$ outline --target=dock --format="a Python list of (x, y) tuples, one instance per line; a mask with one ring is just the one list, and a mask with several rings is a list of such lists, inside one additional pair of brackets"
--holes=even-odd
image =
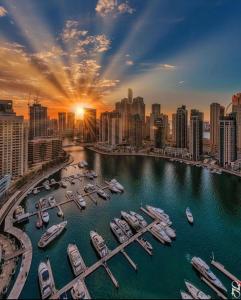
[(233, 282), (233, 281), (238, 282), (239, 282), (241, 281), (227, 270), (226, 269), (222, 264), (218, 262), (213, 259), (212, 258), (211, 264), (221, 272)]
[(114, 276), (109, 268), (106, 263), (103, 263), (103, 266), (110, 278), (114, 285), (117, 289), (119, 288), (119, 284), (115, 277)]
[(149, 230), (152, 235), (160, 242), (163, 244), (165, 244), (165, 242), (151, 227)]
[(207, 280), (203, 277), (201, 277), (201, 280), (207, 284), (220, 298), (225, 300), (226, 299), (228, 298), (222, 294), (224, 293), (222, 293), (213, 285)]
[(137, 265), (134, 263), (134, 262), (124, 250), (121, 250), (121, 252), (133, 268), (136, 272), (138, 269)]

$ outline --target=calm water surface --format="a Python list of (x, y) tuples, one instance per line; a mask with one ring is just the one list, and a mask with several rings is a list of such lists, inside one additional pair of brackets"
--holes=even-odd
[[(103, 236), (111, 249), (118, 245), (109, 228), (109, 222), (115, 217), (120, 216), (120, 210), (138, 210), (141, 205), (149, 204), (163, 208), (171, 217), (177, 232), (177, 238), (170, 247), (164, 246), (159, 243), (148, 233), (144, 236), (153, 244), (155, 254), (151, 257), (137, 244), (132, 244), (125, 250), (138, 265), (138, 273), (135, 272), (121, 254), (113, 258), (108, 264), (119, 283), (120, 289), (116, 290), (104, 270), (100, 269), (87, 278), (86, 282), (92, 298), (143, 298), (180, 298), (179, 290), (184, 288), (184, 279), (188, 279), (214, 297), (215, 295), (204, 285), (191, 267), (190, 260), (194, 255), (201, 257), (209, 263), (212, 251), (217, 259), (236, 275), (240, 278), (241, 246), (241, 185), (239, 179), (225, 175), (215, 175), (204, 169), (178, 164), (155, 158), (133, 157), (112, 157), (101, 155), (74, 146), (69, 150), (77, 162), (83, 159), (87, 160), (91, 168), (96, 170), (99, 175), (97, 182), (102, 183), (107, 179), (116, 178), (125, 186), (125, 193), (121, 195), (113, 195), (111, 201), (98, 200), (97, 206), (88, 200), (86, 211), (81, 212), (73, 202), (62, 207), (68, 224), (66, 232), (45, 250), (38, 249), (37, 243), (43, 232), (35, 227), (35, 216), (24, 228), (31, 238), (33, 246), (33, 260), (29, 276), (21, 297), (26, 298), (36, 298), (40, 296), (37, 273), (39, 263), (49, 257), (51, 262), (57, 288), (60, 288), (74, 278), (68, 260), (66, 250), (69, 243), (76, 243), (87, 265), (92, 265), (98, 259), (90, 243), (89, 231), (95, 229)], [(36, 202), (42, 197), (53, 194), (59, 202), (64, 201), (66, 190), (60, 189), (30, 197), (24, 202), (28, 211), (34, 211)], [(187, 222), (185, 215), (186, 206), (191, 206), (195, 219), (195, 224), (192, 228)], [(79, 170), (71, 167), (56, 175), (56, 179), (79, 172)], [(62, 220), (57, 217), (56, 210), (51, 210), (49, 227)], [(230, 291), (231, 282), (220, 273), (214, 270)], [(68, 189), (81, 190), (84, 182), (80, 184), (69, 185)]]

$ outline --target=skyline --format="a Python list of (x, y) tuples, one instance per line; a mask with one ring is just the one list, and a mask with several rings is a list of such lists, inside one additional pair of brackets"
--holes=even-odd
[(39, 95), (42, 104), (50, 107), (50, 116), (56, 116), (58, 111), (73, 110), (77, 103), (82, 107), (96, 107), (99, 112), (112, 109), (115, 102), (125, 97), (127, 88), (131, 87), (134, 91), (134, 96), (143, 96), (149, 110), (151, 103), (161, 103), (165, 113), (171, 114), (179, 105), (186, 104), (188, 109), (196, 108), (205, 113), (205, 120), (209, 120), (209, 103), (218, 102), (227, 106), (231, 101), (231, 96), (240, 90), (240, 82), (237, 71), (240, 67), (241, 62), (238, 56), (241, 46), (237, 38), (240, 33), (240, 12), (241, 4), (236, 1), (230, 6), (228, 1), (213, 1), (209, 3), (201, 0), (191, 4), (187, 1), (172, 1), (175, 6), (175, 11), (167, 1), (152, 0), (147, 3), (138, 1), (92, 0), (87, 3), (72, 1), (56, 1), (58, 0), (36, 2), (24, 0), (20, 4), (16, 1), (1, 1), (0, 0), (0, 71), (0, 99), (12, 99), (17, 112), (26, 116), (29, 95), (34, 96)]

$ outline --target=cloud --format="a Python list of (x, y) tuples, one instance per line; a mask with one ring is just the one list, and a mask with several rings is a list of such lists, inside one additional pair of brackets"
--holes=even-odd
[(127, 60), (126, 63), (127, 66), (133, 66), (134, 64), (135, 63), (131, 60)]
[(160, 67), (160, 69), (171, 70), (175, 70), (176, 68), (176, 66), (168, 64), (162, 64), (158, 67)]
[(3, 17), (7, 15), (8, 13), (6, 9), (2, 6), (0, 6), (0, 17)]
[(79, 30), (78, 28), (79, 26), (79, 22), (74, 20), (68, 20), (65, 25), (65, 27), (61, 35), (62, 39), (62, 40), (66, 42), (70, 40), (77, 39), (79, 38), (87, 35), (88, 31), (83, 30)]
[(112, 16), (116, 17), (119, 14), (133, 14), (135, 11), (136, 10), (132, 8), (127, 1), (119, 3), (118, 0), (98, 0), (95, 10), (100, 16), (105, 17), (109, 15)]

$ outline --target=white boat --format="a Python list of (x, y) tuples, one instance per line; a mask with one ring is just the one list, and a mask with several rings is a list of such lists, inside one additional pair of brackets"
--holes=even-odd
[(110, 222), (110, 226), (112, 231), (118, 240), (121, 244), (127, 241), (128, 239), (128, 238), (122, 230), (116, 223), (112, 222)]
[(151, 231), (152, 231), (158, 236), (165, 242), (171, 244), (172, 241), (171, 241), (170, 237), (169, 237), (164, 229), (157, 225), (153, 225), (152, 229), (151, 227)]
[(87, 194), (88, 193), (95, 191), (95, 186), (91, 184), (87, 184), (84, 188), (84, 190)]
[(194, 219), (191, 211), (189, 207), (186, 209), (186, 215), (188, 220), (190, 224), (193, 224), (194, 223)]
[(114, 220), (115, 222), (122, 230), (126, 235), (129, 239), (130, 238), (134, 235), (133, 234), (130, 227), (126, 221), (116, 218)]
[(141, 215), (136, 213), (132, 211), (130, 211), (130, 215), (134, 216), (139, 222), (139, 225), (143, 228), (147, 227), (148, 223), (146, 221)]
[(56, 198), (55, 200), (54, 196), (50, 196), (48, 199), (49, 205), (52, 207), (56, 206)]
[(50, 274), (47, 263), (41, 262), (38, 268), (38, 273), (39, 283), (41, 294), (42, 299), (46, 299), (50, 297), (51, 296), (53, 291), (52, 287), (52, 283), (50, 278)]
[(118, 188), (113, 184), (109, 183), (109, 186), (108, 187), (111, 192), (115, 193), (119, 193), (122, 191), (118, 190)]
[(51, 179), (50, 182), (52, 185), (57, 184), (56, 180), (55, 179)]
[(141, 227), (137, 218), (123, 211), (122, 210), (121, 215), (125, 220), (135, 231), (139, 231), (141, 228)]
[(186, 285), (188, 291), (194, 299), (206, 300), (211, 299), (211, 297), (203, 292), (199, 289), (196, 287), (191, 283), (187, 281), (185, 281), (185, 285)]
[(85, 174), (85, 177), (91, 180), (95, 179), (94, 178), (94, 177), (88, 170)]
[(104, 191), (101, 189), (99, 189), (96, 191), (99, 196), (105, 200), (109, 199), (110, 198), (108, 194)]
[(167, 225), (166, 223), (162, 222), (161, 222), (158, 224), (157, 225), (164, 229), (166, 233), (170, 238), (174, 239), (176, 238), (176, 234), (175, 230), (168, 226)]
[(193, 257), (191, 261), (191, 263), (196, 270), (205, 278), (212, 284), (219, 289), (227, 293), (227, 290), (220, 280), (214, 274), (211, 270), (210, 268), (201, 258), (197, 257)]
[(91, 170), (90, 173), (94, 178), (97, 178), (98, 177), (95, 171), (93, 170)]
[(82, 161), (78, 164), (79, 168), (84, 168), (85, 166), (83, 162), (84, 161)]
[(146, 246), (151, 252), (153, 249), (152, 245), (149, 243), (151, 242), (149, 242), (143, 238), (140, 238), (140, 239)]
[(62, 188), (67, 188), (67, 183), (63, 181), (62, 180), (60, 184)]
[(66, 193), (66, 197), (70, 199), (70, 200), (74, 200), (74, 193), (71, 191), (67, 191)]
[(49, 218), (49, 213), (46, 211), (42, 213), (42, 219), (45, 224), (48, 224), (49, 222), (50, 216)]
[(71, 295), (74, 300), (84, 299), (88, 299), (86, 293), (85, 287), (82, 281), (80, 280), (78, 280), (73, 286), (73, 288), (71, 290)]
[(172, 222), (171, 222), (169, 217), (162, 209), (147, 205), (146, 207), (149, 212), (155, 217), (162, 221), (163, 222), (164, 222), (169, 226), (173, 225), (172, 224)]
[(38, 189), (39, 188), (34, 188), (33, 190), (33, 194), (36, 195), (40, 192)]
[(192, 300), (193, 299), (191, 295), (186, 292), (182, 291), (180, 291), (181, 297), (181, 299), (186, 300)]
[(83, 163), (86, 168), (88, 165), (87, 161), (83, 160)]
[(80, 195), (78, 195), (77, 198), (78, 203), (81, 208), (85, 208), (86, 206), (86, 202), (82, 196)]
[(44, 248), (45, 247), (55, 239), (62, 233), (65, 228), (67, 224), (67, 221), (65, 221), (56, 225), (54, 225), (47, 230), (42, 236), (38, 243), (38, 247), (40, 248)]
[(72, 268), (73, 272), (75, 276), (78, 276), (85, 271), (86, 267), (82, 257), (81, 256), (77, 246), (73, 244), (69, 244), (67, 250), (68, 255)]
[(107, 254), (108, 256), (109, 250), (102, 236), (97, 233), (98, 232), (92, 231), (90, 233), (91, 240), (94, 247), (101, 258), (104, 258)]
[(119, 191), (124, 192), (124, 187), (115, 179), (113, 179), (109, 182), (112, 183), (115, 187), (116, 185), (116, 187)]

